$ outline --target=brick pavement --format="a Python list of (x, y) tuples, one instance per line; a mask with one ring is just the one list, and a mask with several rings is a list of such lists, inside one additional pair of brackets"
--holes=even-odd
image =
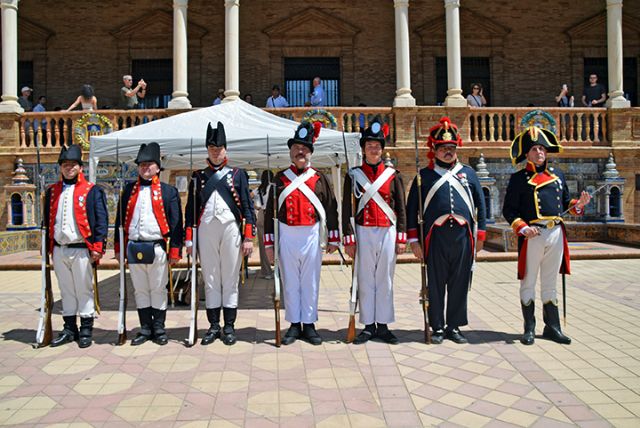
[[(349, 270), (335, 265), (323, 267), (318, 328), (326, 342), (318, 348), (302, 342), (278, 349), (273, 346), (273, 312), (270, 301), (270, 283), (251, 275), (241, 293), (241, 309), (237, 325), (240, 341), (231, 348), (217, 342), (207, 347), (186, 348), (180, 343), (187, 335), (188, 311), (181, 307), (168, 312), (169, 344), (163, 348), (151, 343), (138, 347), (112, 345), (115, 339), (117, 279), (113, 270), (99, 273), (103, 312), (96, 325), (94, 346), (82, 351), (74, 344), (58, 348), (32, 349), (38, 302), (38, 272), (1, 272), (0, 331), (4, 340), (0, 353), (0, 425), (45, 426), (196, 426), (317, 426), (321, 427), (434, 426), (638, 426), (640, 422), (640, 348), (638, 344), (640, 264), (633, 260), (574, 261), (574, 274), (568, 278), (569, 298), (567, 333), (574, 339), (571, 346), (563, 346), (537, 338), (534, 347), (520, 345), (521, 321), (514, 262), (479, 263), (469, 301), (470, 325), (463, 329), (471, 342), (467, 345), (445, 344), (429, 346), (419, 342), (423, 338), (421, 313), (417, 300), (418, 264), (402, 264), (397, 267), (395, 297), (397, 322), (392, 326), (402, 342), (396, 347), (373, 341), (363, 346), (345, 345)], [(55, 303), (54, 329), (61, 327), (60, 302)], [(127, 312), (130, 329), (138, 324), (134, 309)], [(200, 312), (200, 326), (205, 327), (205, 314)]]

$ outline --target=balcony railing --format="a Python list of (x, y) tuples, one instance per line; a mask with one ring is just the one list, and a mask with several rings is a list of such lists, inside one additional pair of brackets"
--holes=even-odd
[[(59, 147), (64, 144), (68, 145), (73, 142), (74, 126), (75, 121), (83, 117), (89, 111), (77, 111), (65, 112), (41, 112), (37, 113), (31, 112), (23, 114), (20, 118), (20, 147), (33, 147), (36, 137), (43, 147)], [(146, 110), (99, 110), (91, 112), (105, 117), (111, 122), (113, 132), (169, 116), (167, 109), (148, 109)]]
[[(463, 131), (463, 140), (478, 143), (510, 143), (522, 129), (521, 122), (524, 116), (536, 108), (520, 108), (498, 107), (485, 108), (469, 107), (468, 126)], [(607, 108), (541, 108), (540, 109), (554, 118), (556, 123), (556, 132), (561, 143), (586, 143), (599, 145), (607, 143)]]
[[(464, 142), (475, 144), (510, 144), (516, 134), (522, 130), (521, 122), (524, 115), (535, 109), (533, 108), (489, 107), (491, 108), (467, 108), (466, 118), (459, 124)], [(556, 123), (556, 130), (561, 144), (596, 145), (609, 145), (607, 137), (607, 108), (539, 108), (544, 112), (553, 117)], [(35, 138), (42, 142), (42, 147), (56, 147), (73, 142), (74, 122), (85, 115), (88, 111), (76, 111), (72, 112), (58, 112), (26, 113), (20, 116), (20, 148), (33, 147)], [(394, 141), (396, 131), (400, 134), (400, 130), (394, 129), (396, 112), (390, 107), (328, 107), (323, 110), (329, 113), (335, 129), (347, 132), (359, 132), (361, 127), (367, 127), (374, 117), (379, 116), (390, 125), (390, 140)], [(169, 116), (170, 110), (160, 109), (146, 110), (99, 110), (94, 113), (104, 116), (112, 123), (113, 131), (120, 130)], [(264, 110), (290, 120), (301, 121), (313, 109), (305, 107), (300, 108), (266, 109)], [(419, 109), (428, 111), (432, 108), (434, 116), (444, 114), (443, 107), (432, 107), (426, 106)]]

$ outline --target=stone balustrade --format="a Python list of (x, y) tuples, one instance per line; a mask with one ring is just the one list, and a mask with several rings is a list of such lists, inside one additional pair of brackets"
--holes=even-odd
[[(463, 140), (475, 143), (503, 143), (510, 144), (513, 139), (522, 129), (521, 122), (524, 115), (536, 109), (531, 107), (521, 108), (499, 107), (482, 108), (470, 107), (468, 117), (468, 125), (462, 129), (462, 136)], [(540, 110), (552, 116), (556, 123), (556, 132), (562, 144), (571, 143), (585, 143), (597, 145), (607, 145), (607, 108), (540, 108)]]
[[(19, 148), (34, 147), (35, 138), (42, 142), (42, 147), (59, 147), (63, 144), (70, 144), (73, 139), (73, 130), (76, 121), (86, 115), (88, 111), (56, 111), (52, 112), (28, 112), (19, 117)], [(164, 109), (148, 109), (144, 110), (99, 110), (91, 112), (104, 117), (110, 121), (113, 131), (124, 129), (168, 116), (170, 112)]]

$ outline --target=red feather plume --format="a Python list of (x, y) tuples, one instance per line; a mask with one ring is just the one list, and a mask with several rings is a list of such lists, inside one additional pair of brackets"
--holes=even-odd
[(387, 138), (389, 134), (389, 125), (386, 123), (385, 123), (382, 128), (382, 131), (384, 138)]
[(320, 133), (321, 127), (322, 129), (322, 124), (318, 121), (314, 122), (313, 123), (314, 133), (313, 140), (314, 144)]

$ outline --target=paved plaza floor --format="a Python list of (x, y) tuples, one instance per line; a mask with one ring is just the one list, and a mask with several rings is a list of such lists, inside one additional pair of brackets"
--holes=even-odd
[[(237, 345), (228, 347), (218, 341), (209, 346), (184, 347), (182, 343), (187, 334), (188, 312), (185, 308), (169, 309), (167, 321), (170, 343), (162, 348), (149, 342), (139, 347), (116, 346), (117, 271), (100, 271), (102, 314), (96, 322), (93, 346), (82, 350), (74, 343), (56, 348), (33, 349), (39, 302), (39, 272), (0, 271), (0, 330), (3, 340), (0, 349), (0, 424), (26, 426), (160, 426), (209, 427), (242, 426), (332, 427), (505, 426), (640, 426), (640, 262), (632, 260), (574, 260), (568, 282), (568, 321), (565, 332), (574, 339), (569, 347), (537, 338), (534, 346), (525, 347), (519, 343), (522, 326), (514, 262), (483, 262), (478, 265), (469, 299), (469, 326), (462, 329), (471, 343), (432, 345), (423, 344), (422, 315), (418, 302), (419, 264), (398, 264), (395, 286), (396, 321), (392, 326), (402, 343), (395, 346), (373, 341), (361, 346), (344, 344), (348, 322), (347, 305), (350, 271), (337, 265), (323, 267), (318, 328), (326, 342), (316, 347), (301, 341), (278, 349), (274, 347), (274, 322), (270, 296), (272, 283), (251, 275), (241, 291)], [(130, 288), (128, 320), (129, 338), (135, 336), (138, 323)], [(53, 321), (56, 334), (61, 325), (59, 294), (54, 283), (56, 302)], [(206, 328), (206, 316), (201, 309), (199, 320), (201, 336)], [(537, 303), (538, 334), (542, 332), (541, 307)]]

